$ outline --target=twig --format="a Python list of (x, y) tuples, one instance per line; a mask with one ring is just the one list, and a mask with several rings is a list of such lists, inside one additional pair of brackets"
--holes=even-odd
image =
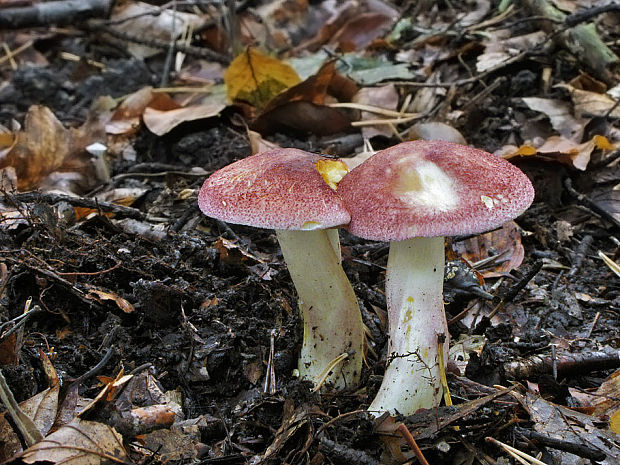
[(484, 440), (502, 448), (512, 456), (522, 463), (528, 464), (543, 465), (548, 465), (544, 462), (542, 462), (536, 458), (517, 449), (494, 438), (488, 437)]
[(514, 429), (515, 432), (526, 438), (542, 445), (567, 452), (588, 459), (596, 461), (601, 461), (606, 458), (606, 454), (600, 450), (596, 450), (589, 446), (584, 444), (580, 444), (572, 441), (566, 441), (547, 436), (538, 432), (529, 430), (516, 426)]
[(71, 196), (62, 194), (35, 192), (29, 192), (10, 194), (0, 194), (0, 198), (4, 197), (5, 199), (24, 203), (31, 203), (40, 202), (48, 204), (54, 204), (60, 202), (66, 202), (74, 206), (89, 208), (113, 213), (120, 217), (125, 217), (135, 219), (143, 220), (147, 218), (146, 214), (137, 209), (95, 199)]
[(85, 373), (75, 379), (74, 383), (81, 383), (85, 380), (97, 374), (108, 362), (112, 356), (115, 352), (115, 347), (110, 347), (106, 352), (101, 360), (95, 366)]
[(577, 248), (573, 259), (573, 263), (569, 272), (568, 271), (568, 276), (574, 276), (578, 271), (581, 267), (584, 259), (587, 254), (590, 247), (593, 241), (593, 237), (591, 235), (587, 235), (583, 237), (581, 242)]
[[(170, 45), (168, 41), (151, 38), (147, 39), (114, 29), (100, 22), (90, 21), (87, 27), (92, 31), (100, 33), (105, 33), (119, 39), (148, 46), (149, 47), (167, 50)], [(195, 57), (204, 58), (224, 64), (228, 64), (230, 60), (225, 56), (206, 48), (205, 48), (176, 43), (176, 51), (184, 53)]]
[[(604, 351), (594, 352), (571, 354), (565, 354), (557, 356), (557, 367), (558, 375), (565, 375), (571, 373), (579, 373), (583, 374), (593, 371), (597, 371), (613, 369), (620, 367), (620, 352), (616, 351), (605, 352)], [(504, 372), (506, 376), (512, 379), (523, 379), (537, 375), (546, 373), (551, 374), (553, 369), (553, 362), (552, 357), (539, 355), (536, 355), (524, 360), (508, 362), (503, 365)]]
[(597, 323), (601, 313), (600, 311), (598, 312), (597, 312), (593, 320), (586, 337), (589, 338), (590, 338)]
[(361, 465), (381, 465), (378, 461), (363, 451), (349, 448), (326, 438), (322, 437), (319, 442), (319, 450), (322, 450), (325, 454), (333, 459), (337, 463), (353, 463)]
[(421, 465), (429, 465), (428, 461), (427, 461), (412, 435), (409, 430), (405, 424), (401, 423), (397, 428), (397, 430), (403, 437), (415, 455), (417, 459)]
[(612, 224), (615, 228), (620, 229), (620, 221), (599, 205), (595, 202), (585, 195), (580, 193), (573, 188), (572, 181), (569, 177), (564, 180), (564, 186), (570, 195), (582, 204), (603, 217)]

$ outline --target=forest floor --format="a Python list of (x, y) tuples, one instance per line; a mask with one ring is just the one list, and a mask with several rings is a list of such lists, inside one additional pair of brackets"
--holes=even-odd
[[(19, 460), (58, 462), (79, 450), (86, 455), (73, 462), (244, 464), (400, 463), (413, 455), (398, 426), (405, 424), (430, 464), (517, 463), (517, 459), (489, 436), (546, 463), (620, 463), (620, 392), (619, 359), (620, 339), (620, 220), (618, 102), (616, 63), (595, 70), (581, 51), (565, 47), (566, 22), (533, 21), (532, 1), (512, 3), (507, 14), (495, 1), (423, 2), (429, 9), (414, 8), (411, 1), (373, 11), (381, 2), (351, 2), (367, 22), (342, 31), (355, 14), (326, 21), (316, 10), (331, 2), (245, 2), (236, 14), (243, 44), (260, 42), (263, 51), (285, 50), (279, 58), (326, 55), (345, 60), (342, 50), (375, 64), (367, 69), (388, 73), (373, 81), (353, 77), (358, 101), (402, 113), (392, 124), (353, 126), (349, 123), (372, 119), (358, 110), (326, 107), (337, 99), (330, 93), (318, 104), (316, 87), (301, 96), (330, 110), (319, 116), (337, 128), (346, 117), (345, 129), (336, 133), (293, 123), (301, 110), (257, 122), (258, 104), (226, 102), (221, 86), (228, 48), (214, 49), (208, 37), (225, 34), (217, 21), (193, 36), (192, 47), (213, 52), (213, 57), (188, 53), (179, 69), (167, 72), (165, 48), (153, 56), (129, 51), (123, 38), (85, 24), (0, 31), (8, 51), (29, 44), (9, 59), (0, 58), (0, 169), (0, 367), (15, 398), (31, 413), (42, 436), (66, 445), (62, 450), (40, 441)], [(273, 231), (225, 223), (204, 216), (197, 207), (197, 193), (209, 173), (254, 153), (256, 144), (273, 144), (344, 157), (353, 156), (367, 139), (377, 150), (440, 128), (419, 123), (443, 122), (471, 145), (508, 158), (528, 175), (537, 193), (532, 207), (501, 230), (474, 237), (452, 238), (446, 246), (451, 264), (477, 264), (476, 274), (466, 273), (466, 283), (446, 279), (444, 300), (451, 336), (448, 382), (454, 404), (378, 421), (365, 412), (381, 382), (387, 358), (384, 283), (388, 244), (362, 240), (341, 229), (343, 266), (355, 290), (370, 337), (361, 386), (336, 393), (327, 386), (318, 392), (294, 375), (302, 339), (296, 294)], [(196, 94), (173, 89), (202, 85), (200, 105), (218, 109), (209, 117), (188, 119), (155, 132), (146, 127), (147, 109), (125, 103), (138, 95), (157, 109), (155, 88), (164, 86), (180, 108), (196, 102)], [(592, 24), (599, 40), (618, 53), (618, 11), (597, 11), (577, 24)], [(5, 414), (0, 426), (0, 458), (5, 461), (28, 445)], [(246, 38), (248, 24), (271, 24), (271, 37), (288, 30), (293, 46), (278, 48), (258, 33)], [(74, 439), (76, 429), (102, 447), (96, 451)], [(353, 58), (331, 76), (351, 78)], [(298, 25), (310, 17), (320, 22), (312, 35)], [(585, 12), (598, 2), (561, 1)], [(277, 22), (267, 14), (256, 21), (270, 3), (280, 15)], [(476, 289), (490, 293), (493, 300), (476, 295)], [(273, 371), (276, 384), (264, 388)], [(386, 21), (395, 11), (400, 21)]]

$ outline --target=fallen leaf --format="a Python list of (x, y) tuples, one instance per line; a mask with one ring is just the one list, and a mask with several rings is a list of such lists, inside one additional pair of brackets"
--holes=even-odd
[(596, 149), (603, 150), (609, 150), (609, 147), (615, 147), (604, 136), (596, 135), (591, 139), (583, 143), (578, 143), (560, 136), (550, 136), (542, 145), (537, 148), (528, 144), (518, 147), (510, 145), (506, 146), (495, 152), (495, 155), (508, 159), (520, 156), (536, 156), (543, 159), (552, 160), (574, 167), (582, 171), (586, 169), (589, 163), (592, 152)]
[[(395, 111), (398, 107), (399, 97), (398, 92), (393, 84), (388, 84), (383, 86), (371, 87), (364, 87), (353, 97), (353, 102), (365, 105), (370, 105), (384, 109)], [(362, 137), (369, 139), (378, 135), (389, 137), (393, 136), (393, 131), (392, 126), (385, 124), (372, 126), (362, 126)], [(360, 117), (361, 121), (388, 118), (392, 118), (388, 116), (383, 116), (362, 110)]]
[[(183, 37), (187, 30), (195, 30), (203, 24), (204, 20), (198, 15), (170, 8), (162, 8), (142, 2), (117, 2), (117, 6), (110, 18), (112, 28), (141, 38), (146, 41), (153, 39), (164, 40), (168, 42), (173, 38)], [(126, 43), (127, 52), (134, 56), (141, 58), (146, 58), (162, 52), (161, 48), (155, 48), (134, 41)]]
[(395, 18), (382, 13), (374, 12), (369, 12), (356, 15), (334, 34), (330, 41), (331, 44), (336, 44), (341, 51), (347, 52), (365, 49), (368, 46), (376, 39), (386, 34), (394, 23)]
[(247, 132), (250, 143), (252, 154), (255, 154), (270, 150), (277, 148), (280, 148), (280, 146), (272, 142), (265, 140), (258, 132), (248, 129)]
[(20, 458), (27, 463), (43, 462), (60, 463), (67, 465), (95, 465), (113, 462), (125, 464), (131, 463), (124, 448), (122, 436), (111, 427), (100, 423), (81, 420), (76, 420), (66, 425), (62, 426), (56, 431), (41, 441), (20, 454)]
[(209, 105), (194, 105), (167, 111), (162, 111), (149, 107), (146, 108), (143, 114), (143, 120), (146, 126), (150, 131), (159, 136), (166, 134), (179, 125), (185, 122), (209, 118), (218, 115), (226, 106), (222, 104), (213, 104)]
[(224, 78), (227, 89), (228, 98), (232, 101), (241, 101), (246, 102), (258, 108), (262, 108), (266, 103), (282, 91), (294, 85), (298, 84), (301, 80), (292, 67), (274, 58), (263, 54), (254, 48), (248, 47), (245, 51), (236, 57), (225, 72)]
[(581, 118), (577, 118), (573, 116), (573, 111), (570, 105), (563, 101), (559, 100), (534, 97), (527, 97), (522, 99), (530, 109), (543, 113), (548, 117), (554, 129), (562, 136), (567, 139), (577, 142), (581, 142), (585, 125), (587, 121)]
[(114, 301), (121, 310), (125, 313), (132, 313), (134, 310), (134, 306), (125, 299), (110, 291), (105, 290), (97, 288), (92, 286), (86, 285), (88, 293), (85, 297), (89, 299), (97, 300), (102, 301), (106, 300), (110, 300)]
[(334, 108), (303, 101), (293, 101), (277, 107), (270, 111), (262, 114), (251, 124), (251, 128), (263, 134), (267, 134), (279, 131), (294, 130), (306, 133), (311, 132), (318, 135), (328, 135), (348, 131), (351, 127), (351, 121), (345, 113)]
[[(60, 387), (58, 384), (53, 387), (49, 388), (22, 402), (19, 405), (22, 410), (34, 423), (39, 432), (44, 436), (49, 432), (54, 423), (57, 413)], [(6, 417), (6, 412), (0, 413), (0, 443), (2, 446), (0, 449), (0, 460), (5, 461), (17, 453), (22, 451), (21, 441)]]
[(620, 118), (620, 108), (617, 104), (616, 100), (607, 94), (589, 91), (576, 88), (568, 84), (559, 84), (554, 87), (565, 88), (570, 94), (574, 105), (575, 113), (579, 114), (583, 114), (589, 117), (594, 116), (606, 116), (609, 112), (609, 116), (613, 118)]
[(496, 277), (502, 276), (506, 273), (521, 266), (524, 256), (524, 250), (521, 240), (520, 228), (512, 220), (503, 225), (501, 229), (482, 234), (466, 240), (453, 243), (453, 250), (472, 264), (498, 256), (498, 261), (490, 260), (487, 270), (479, 270), (485, 278)]
[(71, 135), (49, 108), (39, 105), (30, 106), (25, 118), (24, 130), (16, 134), (16, 143), (8, 153), (0, 161), (0, 168), (11, 166), (15, 168), (19, 190), (28, 190), (37, 186), (45, 176), (61, 167), (70, 152), (71, 146)]

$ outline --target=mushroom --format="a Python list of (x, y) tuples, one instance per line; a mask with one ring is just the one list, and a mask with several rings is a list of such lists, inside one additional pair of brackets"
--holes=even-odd
[(215, 172), (204, 182), (198, 197), (198, 204), (204, 214), (227, 222), (265, 228), (275, 229), (282, 253), (298, 295), (303, 321), (303, 343), (298, 366), (301, 377), (319, 384), (323, 381), (329, 382), (339, 389), (359, 384), (363, 355), (363, 325), (360, 310), (352, 287), (341, 265), (338, 232), (336, 228), (349, 222), (350, 216), (334, 187), (347, 171), (343, 162), (331, 160), (298, 149), (284, 148), (272, 150), (251, 156), (231, 164)]
[[(366, 239), (390, 242), (385, 286), (389, 325), (388, 364), (378, 393), (368, 409), (374, 412), (399, 412), (407, 416), (420, 408), (430, 408), (439, 404), (442, 392), (439, 374), (438, 337), (449, 336), (442, 300), (444, 269), (444, 236), (478, 233), (495, 228), (522, 213), (532, 203), (534, 192), (529, 179), (517, 168), (508, 162), (489, 153), (462, 145), (441, 141), (418, 140), (397, 145), (379, 152), (346, 175), (337, 188), (351, 215), (351, 221), (347, 228), (351, 233)], [(448, 343), (445, 343), (443, 361), (447, 360)]]

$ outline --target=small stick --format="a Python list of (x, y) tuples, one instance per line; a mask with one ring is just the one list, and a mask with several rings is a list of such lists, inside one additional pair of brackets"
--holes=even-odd
[(586, 337), (589, 338), (590, 338), (596, 325), (601, 313), (600, 311), (596, 313), (596, 314), (591, 325)]
[(572, 265), (570, 271), (568, 272), (568, 276), (574, 276), (582, 266), (584, 259), (587, 254), (590, 247), (593, 241), (593, 237), (590, 235), (585, 235), (576, 250)]
[(515, 432), (532, 441), (548, 447), (567, 452), (588, 459), (596, 461), (601, 461), (606, 458), (606, 454), (603, 452), (585, 444), (580, 444), (576, 442), (557, 439), (538, 432), (519, 427), (518, 426), (514, 428)]
[(273, 395), (276, 391), (276, 382), (274, 366), (273, 362), (275, 353), (275, 340), (276, 330), (272, 329), (270, 332), (270, 351), (268, 359), (267, 371), (265, 379), (263, 392)]
[(322, 387), (330, 373), (334, 370), (335, 367), (346, 359), (349, 355), (348, 353), (344, 352), (328, 363), (318, 376), (315, 381), (316, 385), (310, 392), (316, 392)]
[(414, 453), (417, 459), (421, 465), (429, 465), (428, 461), (427, 461), (422, 452), (419, 448), (415, 440), (405, 424), (401, 423), (398, 427), (397, 430), (403, 437), (410, 447)]
[(486, 437), (485, 440), (498, 446), (505, 450), (506, 452), (510, 452), (519, 456), (527, 461), (526, 463), (529, 463), (537, 465), (546, 465), (545, 463), (528, 454), (506, 444), (491, 437)]
[(552, 372), (554, 380), (557, 380), (558, 369), (557, 366), (556, 346), (555, 344), (551, 344), (552, 364)]
[(446, 406), (452, 406), (453, 404), (450, 393), (445, 370), (443, 348), (446, 337), (443, 333), (438, 335), (438, 355), (439, 369), (440, 381), (443, 388), (444, 395), (444, 399)]

